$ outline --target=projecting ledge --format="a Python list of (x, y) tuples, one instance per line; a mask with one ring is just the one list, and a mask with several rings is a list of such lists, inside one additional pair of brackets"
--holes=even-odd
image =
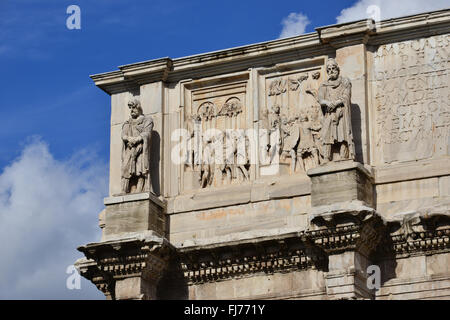
[(155, 195), (149, 192), (145, 192), (141, 193), (135, 193), (119, 195), (115, 195), (110, 197), (104, 198), (104, 205), (109, 205), (135, 201), (146, 200), (150, 200), (155, 204), (162, 208), (166, 208), (166, 201), (162, 200)]

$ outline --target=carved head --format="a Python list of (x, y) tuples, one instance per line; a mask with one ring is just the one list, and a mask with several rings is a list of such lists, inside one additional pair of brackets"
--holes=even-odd
[(135, 119), (140, 116), (143, 112), (140, 102), (136, 99), (132, 100), (131, 99), (128, 103), (128, 106), (130, 110), (130, 114), (133, 119)]
[(335, 80), (339, 77), (340, 69), (337, 63), (334, 59), (331, 58), (327, 60), (326, 68), (329, 80)]

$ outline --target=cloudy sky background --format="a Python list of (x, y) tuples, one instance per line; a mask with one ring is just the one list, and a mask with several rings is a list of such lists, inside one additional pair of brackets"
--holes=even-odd
[[(89, 281), (81, 280), (81, 290), (66, 289), (67, 267), (82, 256), (74, 249), (79, 245), (99, 240), (98, 214), (103, 208), (103, 199), (107, 194), (107, 183), (109, 148), (109, 96), (94, 86), (88, 75), (114, 70), (120, 65), (167, 56), (178, 57), (313, 32), (315, 27), (367, 18), (373, 11), (368, 13), (367, 8), (376, 4), (380, 9), (380, 18), (384, 19), (450, 7), (449, 0), (391, 0), (249, 1), (171, 1), (169, 6), (166, 1), (78, 0), (0, 0), (0, 63), (2, 70), (0, 93), (0, 273), (0, 299), (104, 299)], [(81, 8), (81, 30), (67, 30), (66, 25), (66, 8), (74, 3)]]

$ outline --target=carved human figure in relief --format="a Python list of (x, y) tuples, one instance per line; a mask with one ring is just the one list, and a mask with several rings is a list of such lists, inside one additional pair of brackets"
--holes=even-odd
[(245, 134), (243, 130), (236, 133), (236, 168), (240, 181), (244, 181), (250, 179), (247, 167), (245, 167), (249, 165), (248, 151), (249, 145), (249, 139)]
[(282, 148), (282, 142), (283, 144), (282, 137), (282, 121), (280, 113), (280, 106), (276, 105), (271, 108), (268, 116), (269, 124), (269, 133), (268, 137), (267, 150), (270, 161), (271, 164), (277, 152), (281, 154)]
[(298, 144), (299, 138), (299, 130), (297, 122), (299, 118), (289, 119), (284, 118), (282, 121), (282, 127), (281, 131), (282, 137), (282, 153), (281, 158), (284, 160), (290, 156), (291, 162), (291, 173), (295, 173), (296, 163), (296, 148)]
[(187, 122), (186, 120), (187, 126), (187, 130), (189, 135), (187, 140), (186, 151), (186, 159), (185, 164), (190, 167), (193, 172), (195, 167), (195, 166), (199, 164), (199, 148), (201, 137), (201, 117), (198, 115), (194, 115), (190, 117)]
[(315, 126), (313, 119), (312, 110), (302, 111), (299, 118), (300, 136), (299, 143), (297, 149), (297, 153), (301, 167), (304, 172), (311, 168), (319, 166), (319, 151), (314, 140), (314, 134), (320, 130), (320, 127)]
[(318, 99), (323, 111), (324, 116), (321, 135), (323, 145), (322, 148), (324, 162), (334, 160), (333, 155), (334, 152), (339, 153), (339, 160), (350, 159), (354, 159), (355, 154), (351, 123), (351, 83), (349, 79), (340, 76), (340, 70), (337, 62), (333, 59), (328, 59), (326, 69), (328, 76), (328, 80), (322, 83), (319, 88), (318, 95)]
[(203, 152), (201, 160), (201, 164), (199, 180), (201, 188), (204, 188), (208, 186), (212, 183), (215, 170), (215, 150), (214, 145), (215, 141), (213, 136), (207, 136), (204, 142), (202, 150)]
[(142, 192), (145, 190), (149, 173), (149, 150), (152, 130), (154, 125), (151, 117), (144, 116), (139, 100), (131, 100), (128, 104), (130, 112), (130, 118), (123, 124), (121, 137), (122, 141), (122, 192), (129, 193), (133, 190), (135, 192)]

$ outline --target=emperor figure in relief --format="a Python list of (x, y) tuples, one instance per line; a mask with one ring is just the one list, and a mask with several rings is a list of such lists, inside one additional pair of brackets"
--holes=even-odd
[[(328, 80), (322, 83), (319, 88), (318, 95), (318, 99), (324, 115), (321, 136), (322, 144), (323, 161), (326, 162), (334, 160), (341, 160), (350, 159), (354, 160), (355, 154), (355, 150), (352, 132), (351, 119), (351, 83), (349, 79), (340, 76), (340, 70), (337, 62), (333, 59), (328, 59), (326, 69), (328, 76)], [(339, 159), (334, 159), (333, 153), (339, 153)]]
[(135, 192), (144, 192), (149, 174), (149, 156), (150, 142), (153, 125), (153, 118), (144, 116), (139, 100), (131, 100), (128, 104), (130, 112), (130, 118), (123, 123), (121, 136), (122, 140), (122, 166), (121, 170), (122, 176), (122, 193), (129, 193), (133, 190)]

